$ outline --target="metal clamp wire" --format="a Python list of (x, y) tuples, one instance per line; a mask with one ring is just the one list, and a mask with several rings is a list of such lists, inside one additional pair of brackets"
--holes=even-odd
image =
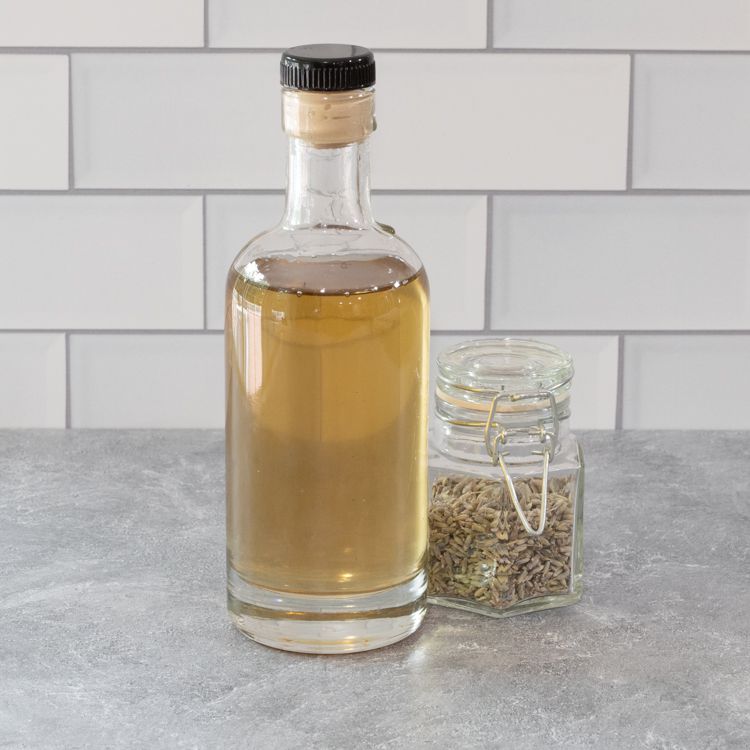
[[(509, 394), (497, 393), (493, 399), (484, 430), (485, 446), (493, 464), (500, 467), (513, 505), (524, 529), (530, 537), (539, 537), (545, 531), (548, 500), (548, 482), (550, 454), (555, 448), (559, 424), (555, 397), (550, 391), (531, 394)], [(503, 453), (498, 446), (507, 444), (507, 433), (504, 427), (500, 426), (499, 432), (492, 437), (491, 433), (497, 410), (498, 401), (507, 400), (514, 401), (541, 397), (548, 397), (553, 419), (553, 433), (547, 432), (541, 422), (539, 428), (540, 442), (545, 445), (544, 450), (534, 452), (543, 455), (543, 465), (540, 516), (539, 524), (535, 530), (531, 525), (520, 504), (514, 484), (507, 467), (504, 457), (507, 453)]]

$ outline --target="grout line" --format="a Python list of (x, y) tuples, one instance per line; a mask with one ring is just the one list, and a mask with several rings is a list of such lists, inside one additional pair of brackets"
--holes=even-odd
[(528, 335), (541, 336), (545, 335), (576, 336), (671, 336), (715, 336), (719, 335), (746, 336), (750, 335), (750, 329), (687, 329), (681, 330), (671, 329), (573, 329), (496, 328), (488, 330), (472, 329), (435, 329), (430, 332), (437, 335), (476, 335), (481, 334), (504, 335)]
[(70, 333), (66, 331), (64, 335), (65, 337), (65, 428), (67, 429), (71, 427), (71, 379), (70, 374), (71, 370), (70, 355)]
[(73, 87), (72, 64), (72, 57), (68, 54), (68, 149), (68, 191), (73, 190), (75, 185), (74, 174), (74, 160), (73, 117)]
[(0, 196), (4, 195), (31, 196), (37, 195), (50, 196), (71, 194), (78, 196), (183, 196), (224, 195), (283, 195), (285, 190), (274, 188), (250, 188), (246, 189), (200, 188), (76, 188), (70, 191), (43, 189), (20, 190), (6, 189), (0, 189)]
[(493, 198), (488, 195), (486, 201), (486, 233), (484, 295), (484, 330), (488, 332), (491, 328), (492, 275), (493, 237)]
[(203, 7), (203, 47), (208, 49), (209, 45), (209, 0), (204, 0)]
[[(378, 54), (470, 54), (491, 55), (524, 54), (555, 55), (614, 55), (633, 54), (719, 56), (747, 56), (748, 49), (713, 50), (679, 49), (578, 48), (530, 47), (509, 48), (505, 47), (420, 48), (410, 47), (372, 47), (373, 51)], [(107, 47), (87, 46), (28, 46), (22, 47), (0, 46), (0, 54), (34, 54), (38, 55), (71, 54), (116, 54), (129, 53), (152, 54), (254, 54), (282, 53), (284, 47), (215, 47), (199, 46), (145, 47), (111, 46)]]
[[(496, 328), (486, 330), (482, 328), (468, 329), (431, 329), (431, 335), (489, 335), (580, 336), (584, 337), (593, 336), (609, 337), (618, 336), (750, 336), (750, 329), (597, 329), (570, 329)], [(63, 329), (51, 327), (7, 328), (0, 327), (0, 332), (11, 334), (58, 333), (77, 335), (111, 334), (116, 335), (145, 334), (178, 335), (212, 334), (220, 332), (223, 328), (181, 328), (177, 329), (155, 328), (76, 328)]]
[(486, 25), (487, 23), (486, 34), (486, 49), (491, 50), (493, 46), (494, 7), (494, 0), (486, 0), (487, 6)]
[(628, 112), (628, 121), (626, 161), (626, 190), (630, 192), (633, 188), (633, 156), (634, 118), (634, 85), (635, 55), (631, 55), (629, 66), (629, 89)]
[(615, 430), (622, 430), (623, 414), (624, 375), (625, 338), (623, 334), (618, 337), (618, 351), (617, 372)]
[(208, 315), (207, 306), (207, 223), (206, 219), (207, 215), (207, 198), (204, 194), (202, 197), (202, 248), (203, 298), (202, 302), (203, 306), (203, 326), (204, 330), (208, 330), (208, 323), (207, 319)]
[[(651, 196), (750, 196), (750, 188), (743, 189), (703, 188), (692, 189), (678, 188), (650, 188), (599, 190), (573, 189), (547, 190), (479, 189), (434, 189), (415, 188), (411, 189), (376, 189), (372, 191), (374, 195), (399, 195), (403, 196), (432, 195), (460, 196), (464, 195), (513, 196), (519, 197), (530, 196), (564, 197), (585, 196), (597, 196), (608, 197), (632, 195)], [(70, 190), (32, 189), (28, 190), (10, 189), (0, 189), (0, 196), (59, 196), (64, 195), (87, 196), (107, 195), (124, 196), (192, 196), (215, 195), (284, 195), (283, 188), (74, 188)]]
[(188, 335), (220, 333), (223, 329), (185, 328), (181, 329), (162, 329), (158, 328), (142, 329), (137, 328), (123, 329), (94, 328), (68, 329), (42, 328), (0, 328), (0, 332), (8, 334), (57, 333), (72, 335), (142, 335), (146, 334), (165, 335)]

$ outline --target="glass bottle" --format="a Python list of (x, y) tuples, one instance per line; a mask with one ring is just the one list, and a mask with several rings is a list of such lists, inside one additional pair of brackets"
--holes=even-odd
[(570, 356), (551, 345), (535, 341), (509, 338), (466, 341), (439, 355), (435, 401), (436, 418), (431, 435), (430, 468), (431, 496), (429, 515), (430, 537), (428, 601), (438, 604), (466, 609), (497, 617), (577, 603), (582, 594), (583, 458), (580, 446), (569, 428), (570, 400), (573, 366)]
[(289, 49), (281, 56), (283, 126), (289, 137), (288, 182), (285, 213), (278, 226), (252, 239), (234, 261), (229, 273), (226, 302), (228, 607), (235, 626), (254, 640), (282, 649), (320, 653), (352, 652), (376, 648), (404, 638), (418, 628), (425, 612), (427, 527), (428, 281), (418, 256), (401, 238), (372, 219), (369, 190), (369, 137), (374, 128), (374, 57), (368, 49), (344, 45), (311, 45)]

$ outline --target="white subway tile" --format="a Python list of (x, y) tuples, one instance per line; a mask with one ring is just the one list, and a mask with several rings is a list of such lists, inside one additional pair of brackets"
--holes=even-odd
[(0, 0), (0, 46), (112, 46), (129, 47), (152, 46), (203, 46), (203, 0), (66, 0), (62, 2), (58, 0)]
[(573, 355), (575, 371), (573, 386), (571, 407), (572, 411), (571, 424), (575, 429), (611, 429), (615, 428), (617, 401), (618, 358), (618, 339), (614, 336), (545, 336), (544, 339)]
[(220, 334), (127, 334), (123, 335), (82, 334), (70, 336), (71, 416), (72, 427), (115, 428), (217, 428), (223, 426), (223, 393), (224, 389), (223, 338)]
[(494, 213), (491, 304), (493, 328), (527, 330), (617, 329), (621, 330), (750, 328), (750, 303), (747, 291), (747, 269), (750, 262), (750, 198), (743, 196), (628, 196), (527, 196), (495, 198)]
[(247, 242), (258, 234), (274, 226), (280, 220), (284, 206), (284, 195), (231, 195), (219, 196), (213, 195), (206, 198), (206, 286), (207, 325), (209, 329), (223, 329), (225, 289), (228, 271), (234, 259)]
[(3, 260), (0, 276), (0, 328), (194, 328), (203, 326), (202, 254), (202, 209), (200, 197), (114, 196), (1, 196), (0, 203), (0, 253)]
[(431, 312), (431, 328), (441, 330), (482, 328), (484, 323), (487, 203), (485, 196), (431, 195), (376, 195), (373, 199), (374, 212), (377, 220), (394, 227), (399, 235), (411, 245), (423, 261), (430, 282)]
[(636, 57), (635, 74), (633, 176), (633, 184), (635, 188), (740, 189), (750, 188), (750, 149), (747, 142), (750, 129), (750, 56), (731, 55), (727, 56), (645, 55)]
[[(545, 335), (543, 340), (561, 348), (572, 355), (575, 369), (573, 384), (571, 408), (571, 426), (575, 429), (611, 429), (615, 427), (617, 395), (618, 341), (616, 336), (575, 336)], [(469, 339), (487, 339), (500, 337), (486, 334), (464, 335), (433, 335), (431, 341), (431, 383), (430, 387), (431, 415), (434, 420), (434, 391), (437, 374), (437, 356), (450, 347)]]
[(73, 85), (76, 187), (113, 188), (240, 188), (279, 187), (283, 184), (286, 149), (280, 123), (280, 92), (277, 54), (170, 54), (90, 55), (73, 55)]
[(65, 338), (63, 334), (32, 334), (0, 333), (0, 428), (64, 428), (66, 419), (66, 383)]
[[(380, 188), (441, 189), (621, 189), (625, 184), (629, 68), (627, 56), (430, 54), (379, 54), (378, 130), (374, 138), (374, 185)], [(85, 187), (277, 188), (283, 186), (285, 153), (279, 118), (278, 54), (170, 55), (75, 55), (73, 67), (76, 186)]]
[(494, 0), (494, 46), (505, 48), (705, 50), (737, 50), (750, 49), (750, 4), (744, 0), (643, 0), (537, 0)]
[[(482, 196), (377, 195), (372, 198), (376, 219), (392, 226), (416, 251), (424, 263), (430, 280), (432, 327), (436, 329), (482, 328), (484, 312), (484, 277), (486, 246), (486, 199)], [(207, 296), (208, 328), (221, 329), (224, 323), (224, 299), (226, 275), (231, 262), (250, 238), (274, 225), (280, 217), (283, 209), (283, 196), (207, 196)]]
[(378, 121), (380, 128), (374, 136), (374, 187), (383, 188), (428, 189), (589, 190), (616, 190), (625, 188), (629, 77), (629, 58), (625, 55), (580, 55), (486, 54), (414, 55), (387, 53), (378, 55)]
[(336, 39), (376, 48), (400, 47), (419, 48), (469, 48), (484, 47), (486, 40), (486, 0), (463, 0), (459, 3), (448, 0), (382, 0), (375, 2), (364, 0), (288, 0), (282, 3), (262, 3), (262, 9), (246, 0), (210, 0), (210, 42), (213, 47), (287, 47), (302, 44), (331, 41), (332, 27)]
[(627, 336), (624, 356), (623, 427), (630, 429), (750, 429), (750, 400), (747, 396), (748, 372), (750, 368), (750, 335), (700, 335), (666, 336)]
[(68, 59), (61, 55), (11, 55), (0, 55), (0, 100), (3, 104), (0, 119), (0, 189), (66, 189), (68, 185)]

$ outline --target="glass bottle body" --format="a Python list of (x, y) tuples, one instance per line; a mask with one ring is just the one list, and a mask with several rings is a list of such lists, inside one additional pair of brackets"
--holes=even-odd
[(289, 183), (286, 213), (280, 225), (250, 242), (234, 262), (228, 278), (226, 316), (227, 388), (227, 521), (229, 609), (237, 626), (252, 638), (282, 649), (327, 653), (364, 650), (399, 640), (417, 628), (424, 614), (427, 531), (427, 413), (428, 284), (420, 261), (404, 241), (374, 222), (370, 213), (366, 141), (322, 149), (294, 137), (290, 142)]

